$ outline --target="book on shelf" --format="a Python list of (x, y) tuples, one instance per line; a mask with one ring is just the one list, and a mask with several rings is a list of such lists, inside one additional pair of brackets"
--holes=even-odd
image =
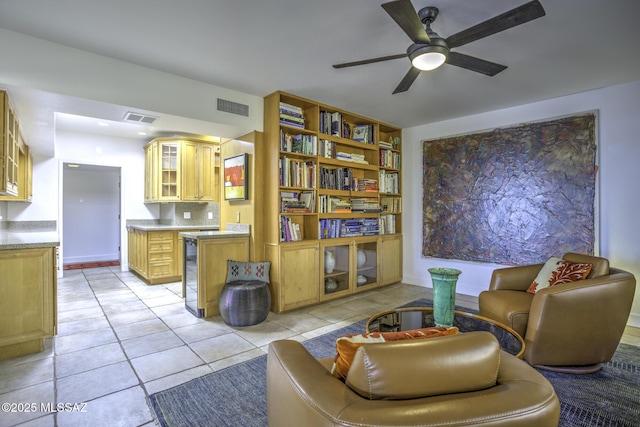
[(288, 191), (280, 191), (280, 212), (285, 213), (315, 213), (315, 191), (304, 191), (300, 192)]
[(305, 121), (302, 109), (303, 108), (283, 102), (279, 102), (279, 115), (280, 123), (287, 125), (302, 128), (306, 127), (304, 125)]
[(369, 162), (365, 160), (365, 158), (364, 154), (341, 152), (339, 151), (335, 153), (335, 157), (334, 158), (338, 160), (357, 163), (364, 164), (369, 164)]
[(335, 196), (325, 195), (319, 195), (319, 209), (320, 213), (351, 213), (351, 201)]
[(317, 136), (313, 135), (299, 134), (290, 134), (282, 130), (280, 132), (280, 150), (294, 153), (298, 153), (307, 155), (316, 156), (318, 143), (317, 140)]
[(354, 179), (352, 171), (350, 168), (328, 168), (320, 165), (319, 172), (319, 188), (323, 189), (342, 190), (355, 190), (358, 188), (354, 186)]
[(303, 237), (301, 233), (300, 224), (296, 223), (286, 216), (281, 216), (280, 227), (280, 241), (286, 242), (302, 240)]
[(375, 127), (372, 125), (357, 125), (353, 127), (353, 134), (351, 139), (369, 144), (375, 143)]
[(347, 237), (363, 236), (376, 235), (380, 234), (379, 223), (378, 218), (359, 218), (347, 219), (338, 218), (334, 219), (319, 219), (319, 239), (325, 239)]
[(398, 172), (389, 172), (385, 170), (379, 170), (379, 192), (384, 193), (395, 194), (399, 194), (399, 181), (400, 177)]
[(378, 213), (381, 211), (380, 204), (377, 198), (351, 198), (351, 208), (352, 212), (371, 213)]
[(283, 187), (312, 188), (315, 186), (316, 176), (316, 164), (312, 161), (306, 161), (294, 159), (283, 156), (279, 160), (280, 183), (279, 185)]
[(315, 199), (315, 191), (303, 191), (300, 195), (300, 201), (304, 203), (304, 205), (311, 213), (315, 213), (316, 206)]
[(401, 205), (402, 201), (401, 197), (394, 197), (380, 196), (380, 205), (382, 212), (395, 213), (401, 213)]
[(380, 223), (379, 228), (381, 234), (396, 234), (396, 225), (395, 221), (396, 219), (395, 215), (389, 214), (380, 215)]
[(384, 149), (379, 149), (379, 166), (388, 168), (399, 169), (401, 168), (401, 157), (399, 153)]
[(336, 144), (332, 141), (326, 139), (322, 139), (320, 140), (321, 150), (321, 155), (326, 158), (335, 158), (336, 154)]
[(378, 192), (379, 190), (378, 181), (373, 179), (361, 178), (354, 178), (354, 182), (353, 187), (354, 191), (369, 192)]

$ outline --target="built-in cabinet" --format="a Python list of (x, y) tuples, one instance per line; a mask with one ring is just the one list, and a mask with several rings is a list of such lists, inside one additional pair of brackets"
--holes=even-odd
[[(180, 233), (187, 230), (158, 230), (148, 231), (130, 227), (128, 231), (128, 257), (129, 269), (135, 272), (150, 284), (158, 284), (179, 281), (182, 276), (182, 240)], [(194, 230), (187, 231), (194, 232)]]
[(20, 131), (19, 122), (11, 103), (8, 94), (0, 89), (0, 112), (1, 116), (0, 123), (0, 200), (19, 201), (31, 201), (31, 190), (32, 158), (27, 145), (24, 141)]
[(0, 250), (0, 296), (0, 360), (27, 354), (44, 351), (44, 339), (55, 335), (57, 322), (56, 287), (56, 247), (51, 247), (8, 250)]
[[(264, 143), (264, 172), (264, 191), (263, 201), (265, 255), (274, 265), (271, 276), (272, 311), (280, 312), (396, 282), (402, 279), (401, 146), (401, 129), (343, 110), (283, 92), (275, 92), (265, 98)], [(326, 267), (333, 262), (333, 268)]]
[(212, 202), (218, 200), (219, 153), (219, 145), (198, 140), (190, 139), (158, 138), (145, 145), (145, 202)]

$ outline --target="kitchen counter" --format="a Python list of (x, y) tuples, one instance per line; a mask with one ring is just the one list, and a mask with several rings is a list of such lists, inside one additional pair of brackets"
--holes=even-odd
[(35, 231), (31, 232), (27, 231), (18, 231), (0, 230), (0, 250), (12, 250), (19, 249), (40, 248), (55, 247), (60, 245), (60, 237), (56, 231)]
[(174, 230), (218, 230), (220, 226), (214, 225), (196, 225), (192, 226), (188, 225), (160, 224), (132, 224), (127, 226), (127, 230), (135, 229), (143, 231), (151, 231)]
[(249, 237), (250, 233), (247, 231), (203, 231), (199, 232), (181, 232), (180, 234), (183, 238), (198, 239), (208, 239), (242, 237)]

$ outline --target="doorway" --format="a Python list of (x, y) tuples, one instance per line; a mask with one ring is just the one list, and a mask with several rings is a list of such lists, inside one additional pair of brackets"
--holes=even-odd
[(63, 163), (62, 210), (62, 261), (64, 269), (83, 268), (107, 265), (119, 265), (121, 240), (120, 225), (121, 198), (120, 193), (120, 180), (121, 172), (119, 167), (102, 166), (70, 163)]

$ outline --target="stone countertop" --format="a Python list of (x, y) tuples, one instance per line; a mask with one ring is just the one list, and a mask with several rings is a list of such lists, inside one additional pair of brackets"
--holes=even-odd
[(143, 231), (152, 231), (175, 230), (220, 230), (218, 225), (198, 225), (190, 226), (192, 225), (156, 224), (133, 224), (131, 225), (127, 225), (127, 229), (135, 229)]
[(184, 238), (189, 238), (198, 240), (201, 239), (213, 239), (217, 238), (240, 237), (249, 237), (250, 233), (247, 231), (202, 231), (200, 232), (181, 232), (180, 235)]
[(0, 230), (0, 250), (10, 250), (21, 249), (40, 248), (55, 247), (60, 245), (60, 237), (56, 231), (16, 231)]

